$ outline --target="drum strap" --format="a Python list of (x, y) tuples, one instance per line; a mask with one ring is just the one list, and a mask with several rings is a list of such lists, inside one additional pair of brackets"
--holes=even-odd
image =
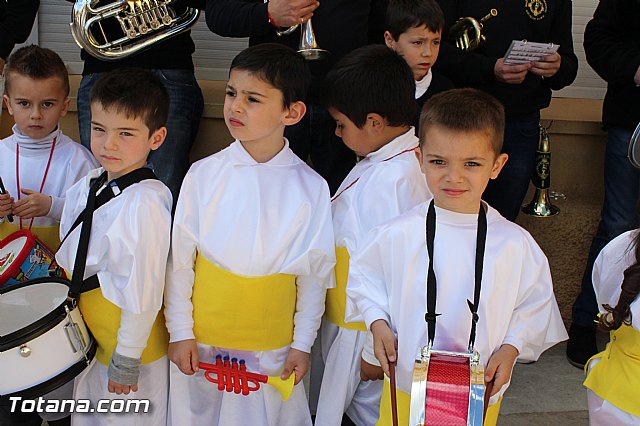
[[(436, 320), (440, 314), (436, 314), (437, 287), (435, 273), (433, 267), (434, 242), (436, 229), (436, 215), (433, 199), (429, 206), (426, 221), (426, 242), (429, 259), (429, 263), (427, 279), (427, 312), (425, 315), (425, 321), (427, 322), (429, 347), (432, 347), (435, 338)], [(468, 305), (472, 315), (472, 321), (469, 342), (469, 351), (473, 350), (476, 334), (476, 327), (479, 318), (477, 312), (479, 303), (485, 246), (486, 242), (487, 226), (486, 212), (481, 203), (478, 216), (478, 221), (476, 245), (474, 302), (467, 300)]]
[(85, 269), (93, 214), (94, 211), (124, 191), (125, 188), (146, 179), (157, 179), (152, 170), (146, 167), (143, 167), (130, 172), (119, 178), (110, 181), (100, 195), (96, 196), (97, 191), (102, 187), (107, 177), (107, 173), (105, 172), (97, 178), (91, 180), (88, 197), (85, 209), (81, 212), (63, 240), (61, 245), (76, 227), (82, 224), (73, 272), (69, 295), (75, 298), (81, 293), (97, 288), (100, 284), (96, 274), (82, 281)]

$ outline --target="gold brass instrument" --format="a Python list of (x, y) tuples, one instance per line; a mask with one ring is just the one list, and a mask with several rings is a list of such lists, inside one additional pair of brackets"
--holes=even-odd
[(526, 214), (536, 217), (547, 217), (556, 215), (560, 212), (559, 208), (551, 204), (549, 195), (550, 179), (550, 158), (551, 156), (549, 138), (546, 129), (540, 124), (540, 135), (539, 144), (536, 153), (535, 169), (532, 175), (531, 180), (535, 188), (534, 197), (530, 203), (522, 207), (522, 211)]
[[(196, 23), (199, 16), (199, 10), (194, 8), (186, 8), (179, 16), (172, 6), (173, 0), (115, 0), (111, 3), (101, 6), (97, 5), (99, 0), (76, 0), (72, 13), (71, 32), (77, 44), (91, 55), (102, 60), (111, 61), (123, 58), (147, 48), (156, 42), (178, 34), (187, 30)], [(119, 32), (119, 34), (111, 34), (108, 38), (107, 33)], [(106, 23), (108, 30), (104, 27)]]
[(483, 24), (489, 19), (498, 15), (497, 9), (491, 9), (489, 13), (478, 21), (472, 17), (463, 17), (457, 20), (451, 27), (449, 31), (449, 37), (456, 45), (459, 49), (466, 51), (470, 51), (475, 49), (486, 41), (486, 36), (482, 34)]

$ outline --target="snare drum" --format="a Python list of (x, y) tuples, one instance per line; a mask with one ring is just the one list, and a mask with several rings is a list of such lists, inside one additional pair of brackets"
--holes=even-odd
[(4, 287), (12, 285), (32, 279), (44, 277), (63, 277), (64, 273), (55, 260), (54, 254), (38, 239), (36, 235), (25, 229), (13, 233), (1, 241), (0, 246), (0, 287)]
[(429, 350), (425, 345), (419, 352), (414, 364), (411, 394), (410, 417), (409, 426), (424, 425), (479, 426), (483, 424), (485, 386), (484, 381), (484, 367), (480, 364), (477, 352), (463, 353)]
[(86, 368), (95, 355), (97, 344), (85, 325), (79, 310), (74, 299), (68, 297), (69, 282), (62, 279), (42, 278), (0, 289), (0, 378), (0, 397), (5, 398), (18, 395), (24, 398), (34, 398), (49, 392), (70, 381)]

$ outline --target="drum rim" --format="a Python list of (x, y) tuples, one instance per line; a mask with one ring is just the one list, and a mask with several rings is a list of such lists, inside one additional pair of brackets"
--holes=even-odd
[[(60, 323), (66, 316), (65, 306), (74, 307), (74, 299), (67, 298), (65, 301), (38, 320), (20, 329), (0, 337), (0, 352), (4, 352), (30, 341), (38, 337), (52, 329)], [(57, 283), (66, 285), (68, 288), (70, 281), (60, 278), (56, 278), (45, 277), (38, 278), (4, 288), (0, 288), (0, 295), (8, 293), (15, 290), (36, 284), (49, 283)]]
[[(9, 279), (15, 275), (16, 275), (31, 250), (28, 253), (23, 250), (18, 255), (14, 261), (4, 273), (6, 280), (2, 280), (0, 276), (0, 291)], [(21, 229), (14, 232), (5, 238), (0, 245), (0, 250), (19, 238), (23, 237), (27, 237), (27, 244), (37, 241), (35, 234), (26, 229)]]
[(50, 392), (69, 382), (79, 375), (84, 369), (88, 367), (93, 360), (97, 351), (97, 341), (90, 334), (90, 342), (89, 349), (86, 354), (86, 358), (81, 359), (63, 372), (46, 381), (25, 389), (10, 394), (0, 395), (0, 403), (7, 402), (12, 397), (21, 397), (24, 399), (34, 399)]

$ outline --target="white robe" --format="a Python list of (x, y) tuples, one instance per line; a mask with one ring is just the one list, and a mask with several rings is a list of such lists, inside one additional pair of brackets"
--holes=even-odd
[[(275, 350), (252, 352), (199, 345), (200, 361), (213, 363), (216, 354), (227, 354), (246, 360), (247, 370), (267, 375), (280, 375), (290, 347), (309, 352), (314, 341), (323, 311), (326, 288), (333, 286), (332, 276), (335, 259), (328, 187), (322, 178), (296, 156), (287, 145), (267, 163), (257, 163), (236, 140), (227, 148), (194, 164), (184, 179), (176, 210), (173, 229), (171, 258), (167, 273), (165, 312), (171, 342), (194, 338), (191, 296), (194, 280), (194, 263), (197, 252), (218, 266), (236, 274), (246, 276), (262, 276), (280, 273), (296, 275), (297, 296), (292, 345)], [(171, 363), (170, 382), (170, 423), (176, 425), (230, 425), (251, 424), (300, 426), (312, 424), (302, 383), (296, 386), (290, 399), (283, 403), (279, 393), (271, 386), (261, 386), (260, 390), (245, 396), (219, 391), (199, 373), (186, 377)]]
[[(94, 211), (84, 279), (97, 273), (103, 296), (124, 311), (145, 317), (154, 316), (162, 306), (165, 272), (169, 248), (172, 197), (168, 188), (158, 180), (144, 180), (126, 188), (118, 195)], [(72, 415), (73, 426), (83, 425), (92, 426), (115, 424), (138, 425), (164, 424), (166, 420), (168, 381), (167, 357), (140, 366), (139, 391), (126, 396), (109, 393), (107, 389), (107, 367), (95, 360), (75, 379), (74, 398), (90, 399), (95, 407), (97, 399), (149, 399), (152, 410), (148, 413), (106, 415), (102, 413)], [(68, 191), (60, 228), (62, 239), (87, 203), (90, 179), (98, 176), (104, 171), (100, 168), (93, 171)], [(56, 255), (59, 264), (71, 273), (73, 268), (81, 226), (73, 230)], [(145, 336), (147, 330), (128, 332), (122, 330), (118, 330), (118, 346), (145, 348), (146, 337), (142, 343), (135, 339), (124, 341), (125, 336)]]
[[(554, 295), (548, 261), (529, 233), (517, 225), (504, 219), (495, 209), (487, 206), (487, 235), (475, 347), (480, 355), (480, 361), (485, 367), (491, 355), (503, 344), (511, 344), (519, 350), (519, 359), (536, 360), (544, 350), (567, 338)], [(350, 267), (347, 307), (347, 320), (357, 306), (368, 327), (377, 319), (385, 319), (398, 337), (397, 388), (410, 394), (415, 355), (419, 348), (427, 344), (427, 328), (425, 320), (428, 259), (425, 234), (428, 201), (407, 213), (373, 230), (368, 240), (351, 260)], [(434, 244), (434, 268), (437, 279), (437, 320), (434, 349), (462, 352), (467, 350), (472, 317), (466, 300), (473, 300), (477, 227), (477, 214), (463, 214), (436, 208), (436, 232)], [(508, 385), (492, 398), (491, 404), (496, 402)]]
[[(624, 271), (636, 262), (635, 255), (635, 248), (632, 244), (638, 230), (632, 230), (624, 233), (617, 237), (602, 249), (594, 264), (592, 279), (598, 306), (601, 314), (606, 313), (602, 305), (607, 304), (612, 307), (616, 307), (621, 291), (621, 286), (624, 276)], [(640, 418), (622, 410), (598, 396), (591, 390), (587, 388), (590, 424), (593, 426), (600, 425), (606, 426), (611, 425), (640, 425)], [(640, 331), (640, 296), (630, 306), (632, 321), (631, 326), (635, 329)], [(588, 371), (600, 361), (594, 358), (589, 364)]]
[[(408, 132), (396, 138), (378, 150), (369, 154), (355, 166), (342, 183), (332, 201), (332, 212), (336, 247), (344, 247), (352, 255), (371, 229), (407, 211), (431, 196), (415, 155), (418, 140), (412, 127)], [(315, 422), (315, 426), (330, 426), (340, 424), (344, 411), (357, 424), (367, 425), (374, 424), (378, 417), (380, 396), (382, 391), (382, 381), (360, 382), (360, 359), (367, 332), (339, 327), (325, 317), (322, 324), (321, 339), (322, 355), (325, 365)]]
[[(0, 176), (8, 193), (17, 201), (18, 197), (16, 173), (16, 145), (19, 145), (19, 155), (20, 185), (21, 189), (29, 189), (35, 191), (39, 191), (46, 168), (54, 138), (56, 138), (56, 144), (47, 176), (42, 193), (52, 197), (52, 207), (46, 216), (35, 218), (32, 226), (58, 226), (62, 213), (66, 191), (77, 181), (99, 165), (93, 156), (87, 149), (64, 134), (58, 129), (42, 139), (36, 140), (21, 134), (14, 124), (12, 135), (0, 141)], [(30, 220), (22, 222), (24, 226), (29, 227)], [(26, 195), (20, 194), (20, 199)], [(15, 217), (14, 224), (19, 219)], [(55, 251), (55, 246), (50, 248)]]

